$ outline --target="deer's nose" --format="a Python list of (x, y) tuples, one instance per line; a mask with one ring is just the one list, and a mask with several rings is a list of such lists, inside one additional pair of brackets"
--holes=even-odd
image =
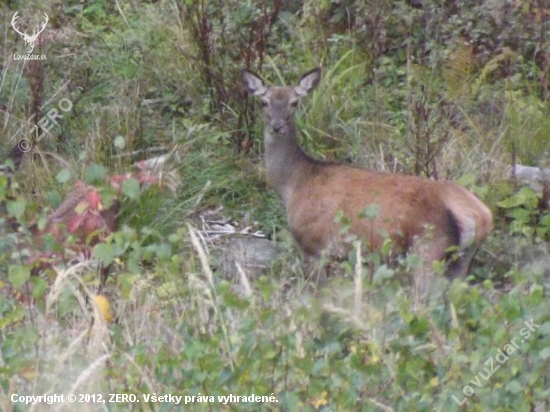
[(280, 133), (284, 131), (284, 126), (285, 128), (284, 122), (275, 122), (272, 124), (272, 128), (275, 133)]

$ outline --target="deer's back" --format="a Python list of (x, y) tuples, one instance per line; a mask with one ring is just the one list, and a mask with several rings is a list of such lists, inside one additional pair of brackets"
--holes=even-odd
[[(351, 220), (350, 232), (366, 240), (370, 247), (378, 249), (386, 236), (392, 237), (396, 251), (406, 251), (411, 245), (415, 237), (425, 235), (427, 228), (436, 228), (432, 234), (441, 245), (441, 250), (466, 242), (480, 243), (489, 231), (491, 215), (486, 206), (467, 190), (452, 181), (435, 181), (413, 176), (378, 172), (334, 164), (316, 164), (308, 175), (296, 182), (291, 199), (286, 206), (290, 230), (304, 254), (316, 257), (330, 245), (341, 243), (341, 224), (335, 221), (338, 212), (342, 212), (345, 217)], [(379, 212), (374, 220), (358, 217), (371, 204), (378, 204)]]

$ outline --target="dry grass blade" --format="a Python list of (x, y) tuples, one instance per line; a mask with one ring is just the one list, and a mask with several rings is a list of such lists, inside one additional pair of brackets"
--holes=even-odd
[(212, 270), (208, 262), (208, 259), (204, 250), (201, 244), (196, 235), (195, 230), (192, 226), (188, 224), (188, 228), (193, 246), (198, 254), (204, 274), (205, 274), (210, 286), (214, 288), (214, 278)]
[(361, 316), (362, 310), (362, 263), (361, 246), (361, 242), (357, 241), (355, 244), (356, 248), (356, 261), (354, 275), (354, 316), (359, 320)]
[(239, 275), (240, 280), (244, 291), (245, 296), (248, 297), (252, 296), (253, 292), (248, 279), (244, 271), (241, 266), (237, 261), (236, 264)]
[(225, 319), (220, 309), (218, 300), (215, 291), (214, 276), (205, 252), (195, 233), (195, 229), (188, 223), (188, 227), (192, 243), (197, 253), (198, 253), (202, 268), (209, 284), (210, 291), (212, 295), (213, 307), (222, 329), (226, 346), (226, 350), (230, 360), (232, 371), (235, 366), (234, 356), (232, 352), (232, 347), (230, 342)]
[(111, 356), (110, 354), (105, 354), (96, 359), (93, 363), (91, 363), (87, 369), (86, 369), (80, 374), (75, 383), (68, 392), (74, 394), (82, 391), (85, 385), (93, 378), (97, 378), (101, 371), (104, 367), (106, 362)]
[(378, 408), (382, 409), (385, 412), (393, 412), (393, 409), (372, 398), (368, 398), (366, 399)]
[[(81, 273), (92, 267), (96, 266), (97, 262), (93, 260), (87, 260), (71, 266), (65, 270), (59, 271), (58, 269), (54, 284), (53, 284), (49, 293), (46, 298), (46, 313), (51, 314), (52, 307), (58, 300), (64, 288), (65, 287), (69, 287), (80, 306), (83, 313), (87, 313), (86, 309), (86, 300), (84, 297), (69, 281), (71, 277), (81, 284), (87, 290), (79, 275)], [(92, 294), (87, 291), (88, 297)]]

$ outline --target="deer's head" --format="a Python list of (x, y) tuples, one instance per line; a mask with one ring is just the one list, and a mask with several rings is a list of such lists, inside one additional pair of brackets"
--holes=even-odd
[(304, 96), (314, 89), (319, 83), (321, 75), (321, 68), (316, 68), (304, 74), (300, 79), (297, 85), (293, 86), (277, 87), (270, 87), (266, 86), (262, 78), (247, 69), (241, 69), (241, 75), (243, 83), (248, 93), (260, 97), (261, 104), (263, 109), (265, 125), (266, 129), (271, 133), (278, 134), (284, 134), (288, 132), (288, 127), (293, 121), (294, 114), (299, 101)]

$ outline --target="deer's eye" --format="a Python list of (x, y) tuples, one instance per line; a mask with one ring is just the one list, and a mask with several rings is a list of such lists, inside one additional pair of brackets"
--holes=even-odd
[(268, 106), (268, 102), (265, 100), (261, 100), (261, 106), (265, 108), (266, 107)]
[(294, 100), (290, 102), (291, 107), (296, 108), (298, 104), (298, 100)]

